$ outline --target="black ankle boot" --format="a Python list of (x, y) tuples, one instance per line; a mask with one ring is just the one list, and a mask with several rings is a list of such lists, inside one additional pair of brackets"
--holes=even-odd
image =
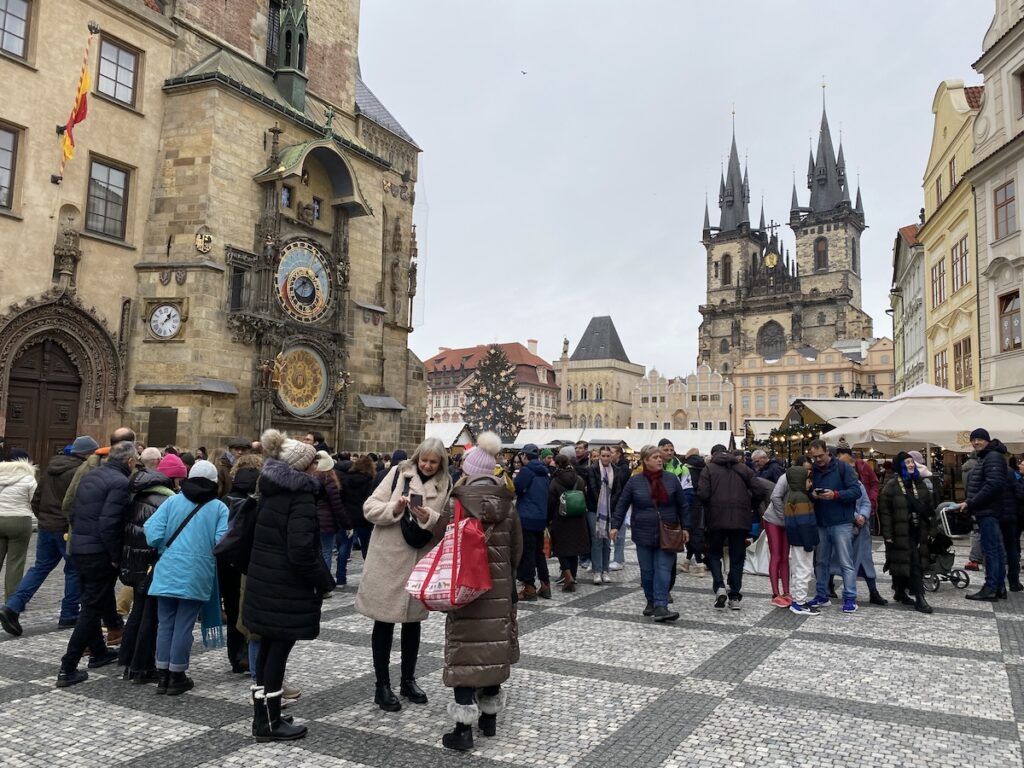
[(478, 721), (478, 726), (483, 736), (488, 737), (494, 737), (496, 734), (496, 723), (497, 715), (493, 714), (482, 714)]
[(881, 606), (885, 606), (888, 604), (888, 600), (886, 600), (877, 590), (871, 592), (869, 600), (870, 604)]
[(171, 672), (169, 681), (165, 691), (166, 695), (170, 696), (179, 695), (191, 690), (194, 686), (193, 680), (187, 676), (185, 671), (179, 672)]
[(414, 678), (409, 678), (402, 681), (400, 685), (400, 695), (408, 699), (415, 704), (427, 704), (428, 698), (424, 691), (419, 686)]
[(170, 679), (171, 672), (166, 669), (157, 670), (158, 676), (156, 693), (161, 695), (166, 694)]
[(473, 749), (474, 745), (473, 740), (472, 726), (458, 722), (452, 732), (443, 734), (442, 739), (443, 746), (447, 748), (459, 751), (467, 751)]
[(933, 609), (927, 602), (922, 594), (916, 595), (915, 606), (915, 610), (925, 614), (933, 614)]
[(905, 589), (901, 589), (896, 592), (893, 599), (900, 604), (912, 606), (916, 605), (914, 598), (909, 595)]
[(286, 722), (281, 715), (281, 699), (283, 691), (268, 694), (261, 688), (255, 694), (254, 704), (262, 704), (264, 712), (258, 713), (254, 722), (256, 742), (285, 741), (301, 739), (307, 735), (307, 728)]
[(384, 711), (393, 712), (401, 711), (402, 706), (400, 701), (395, 695), (389, 683), (383, 683), (376, 686), (374, 702)]

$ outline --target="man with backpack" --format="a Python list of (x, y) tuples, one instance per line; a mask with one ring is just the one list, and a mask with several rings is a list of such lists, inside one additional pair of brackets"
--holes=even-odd
[[(523, 553), (518, 570), (518, 578), (523, 585), (519, 595), (520, 600), (529, 601), (536, 600), (538, 596), (547, 599), (551, 598), (550, 578), (544, 551), (544, 531), (547, 525), (548, 494), (550, 479), (547, 468), (539, 459), (539, 447), (531, 443), (523, 447), (522, 456), (524, 465), (513, 481), (517, 499), (517, 508), (523, 532)], [(539, 589), (535, 584), (539, 578)]]

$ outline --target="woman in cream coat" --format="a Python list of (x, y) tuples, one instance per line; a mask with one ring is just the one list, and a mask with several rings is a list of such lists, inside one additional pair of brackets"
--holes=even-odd
[[(356, 601), (357, 610), (375, 622), (372, 634), (372, 651), (376, 679), (375, 702), (382, 710), (393, 712), (401, 709), (401, 703), (392, 690), (389, 669), (395, 624), (402, 623), (400, 694), (414, 703), (425, 704), (428, 698), (415, 681), (415, 671), (420, 641), (420, 623), (429, 616), (424, 606), (405, 591), (405, 585), (416, 563), (435, 546), (443, 535), (448, 519), (445, 507), (450, 486), (447, 452), (439, 439), (429, 437), (417, 449), (411, 458), (392, 468), (363, 506), (366, 520), (374, 526)], [(402, 532), (400, 523), (407, 510), (417, 526), (432, 533), (429, 542), (416, 550), (408, 544)], [(421, 507), (410, 504), (413, 495), (423, 496)]]

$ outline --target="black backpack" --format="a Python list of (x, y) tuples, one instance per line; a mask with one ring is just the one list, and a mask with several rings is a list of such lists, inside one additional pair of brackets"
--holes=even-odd
[(251, 494), (243, 498), (237, 497), (227, 497), (229, 512), (228, 531), (213, 549), (213, 554), (245, 575), (247, 572), (253, 546), (256, 525), (260, 504), (260, 498)]

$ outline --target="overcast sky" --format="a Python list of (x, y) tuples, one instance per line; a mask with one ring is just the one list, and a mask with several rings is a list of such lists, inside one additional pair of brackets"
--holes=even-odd
[[(444, 346), (539, 339), (541, 356), (555, 360), (567, 335), (573, 349), (591, 316), (611, 314), (631, 361), (681, 376), (694, 369), (707, 255), (700, 241), (706, 194), (716, 226), (720, 166), (728, 151), (733, 107), (739, 151), (749, 157), (752, 219), (757, 220), (762, 194), (767, 218), (788, 221), (794, 170), (802, 204), (807, 205), (806, 171), (809, 140), (817, 141), (825, 76), (828, 115), (837, 149), (841, 130), (849, 178), (860, 178), (868, 228), (863, 238), (864, 308), (875, 318), (875, 335), (892, 335), (887, 309), (893, 242), (897, 227), (917, 221), (933, 124), (932, 99), (941, 79), (982, 82), (971, 67), (994, 11), (992, 0), (863, 0), (841, 4), (805, 1), (583, 0), (362, 0), (360, 47), (363, 78), (421, 146), (416, 211), (422, 267), (411, 348), (424, 360)], [(793, 234), (785, 228), (785, 245), (793, 249)]]

